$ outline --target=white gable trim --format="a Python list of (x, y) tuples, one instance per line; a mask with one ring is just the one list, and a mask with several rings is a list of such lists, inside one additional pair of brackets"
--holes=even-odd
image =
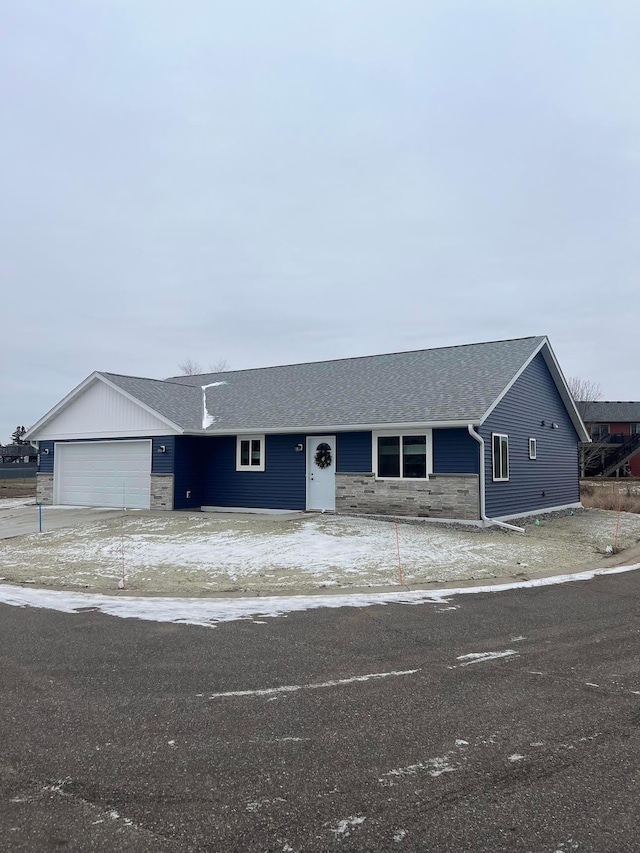
[(537, 355), (541, 352), (559, 393), (581, 441), (590, 441), (589, 435), (579, 413), (562, 372), (548, 340), (545, 336), (541, 343), (528, 358), (481, 418), (479, 425), (483, 424), (529, 366)]
[(95, 371), (75, 388), (30, 428), (25, 435), (25, 439), (37, 438), (39, 432), (57, 416), (67, 408), (91, 386), (99, 381), (166, 425), (169, 431), (181, 434), (184, 430), (180, 427), (159, 413), (116, 385), (101, 374)]

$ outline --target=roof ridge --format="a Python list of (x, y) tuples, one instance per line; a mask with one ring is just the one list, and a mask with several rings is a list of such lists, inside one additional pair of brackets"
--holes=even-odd
[[(245, 368), (234, 370), (217, 371), (188, 375), (175, 375), (161, 381), (169, 382), (179, 378), (183, 380), (195, 379), (199, 377), (239, 373), (254, 371), (262, 371), (280, 369), (284, 367), (299, 367), (311, 365), (329, 364), (350, 361), (379, 358), (442, 350), (450, 350), (529, 340), (533, 341), (546, 339), (547, 335), (536, 335), (522, 337), (443, 346), (422, 348), (410, 350), (403, 350), (365, 355), (310, 361), (297, 362), (259, 367)], [(174, 384), (186, 384), (182, 381)]]
[(108, 376), (137, 379), (147, 381), (159, 382), (165, 384), (169, 384), (178, 385), (184, 388), (184, 383), (180, 382), (172, 382), (171, 378), (165, 379), (159, 379), (155, 377), (149, 377), (127, 374), (116, 373), (109, 371), (95, 371), (104, 376)]

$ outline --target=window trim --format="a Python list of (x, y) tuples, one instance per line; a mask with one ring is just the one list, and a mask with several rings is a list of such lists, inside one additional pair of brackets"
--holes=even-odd
[[(236, 435), (236, 472), (254, 472), (256, 473), (265, 471), (265, 435), (256, 434), (254, 435)], [(250, 462), (248, 466), (241, 463), (241, 447), (243, 441), (260, 441), (260, 465), (251, 465), (251, 444), (250, 447)]]
[[(509, 480), (510, 469), (509, 460), (509, 438), (508, 434), (495, 433), (491, 432), (491, 449), (492, 471), (492, 478), (493, 482), (508, 482)], [(495, 477), (495, 438), (501, 439), (500, 444), (500, 473), (504, 474), (502, 467), (502, 439), (506, 440), (507, 456), (506, 461), (507, 465), (506, 476)]]
[(537, 439), (534, 437), (530, 437), (528, 441), (529, 443), (529, 460), (537, 460)]
[[(397, 429), (377, 430), (372, 432), (372, 471), (376, 480), (394, 482), (425, 482), (429, 480), (431, 474), (433, 474), (433, 430), (430, 428), (416, 429)], [(378, 438), (383, 437), (394, 437), (403, 438), (405, 437), (424, 436), (426, 440), (426, 477), (402, 477), (402, 466), (403, 456), (401, 443), (400, 459), (401, 463), (401, 475), (398, 477), (383, 477), (378, 475)]]

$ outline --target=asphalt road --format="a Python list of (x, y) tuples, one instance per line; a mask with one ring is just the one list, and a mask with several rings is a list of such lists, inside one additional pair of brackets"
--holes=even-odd
[[(286, 618), (228, 623), (212, 629), (118, 619), (91, 612), (75, 615), (0, 606), (0, 848), (4, 851), (296, 851), (549, 851), (640, 851), (640, 573), (632, 572), (581, 583), (452, 599), (451, 604), (400, 605), (291, 614)], [(493, 658), (465, 657), (489, 652), (506, 654)]]

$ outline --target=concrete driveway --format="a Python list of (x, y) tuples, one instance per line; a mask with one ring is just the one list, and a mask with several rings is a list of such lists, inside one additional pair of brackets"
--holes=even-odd
[[(38, 532), (39, 528), (39, 513), (38, 506), (32, 501), (22, 501), (18, 499), (11, 499), (0, 502), (0, 539), (7, 539)], [(87, 507), (43, 507), (43, 529), (47, 531), (78, 526), (98, 519), (117, 518), (123, 515), (122, 510), (103, 509)]]

